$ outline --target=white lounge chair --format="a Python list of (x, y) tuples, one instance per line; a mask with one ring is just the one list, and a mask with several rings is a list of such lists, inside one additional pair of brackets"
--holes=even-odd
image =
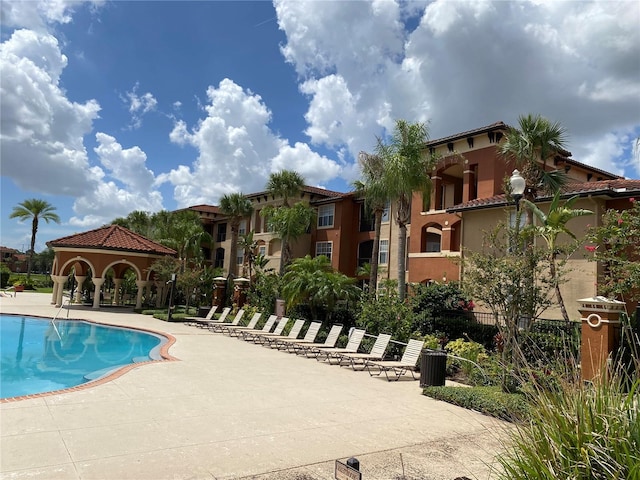
[(213, 332), (219, 332), (221, 328), (228, 326), (239, 325), (239, 323), (243, 317), (244, 313), (244, 309), (239, 309), (234, 318), (232, 322), (226, 322), (218, 320), (214, 322), (210, 322), (208, 326), (209, 330)]
[(333, 359), (339, 359), (341, 354), (348, 353), (356, 353), (364, 337), (365, 331), (364, 329), (353, 329), (349, 338), (347, 345), (343, 348), (318, 348), (316, 358), (319, 361), (327, 360), (331, 364)]
[(213, 305), (210, 309), (205, 317), (185, 317), (184, 322), (186, 325), (195, 326), (202, 328), (206, 327), (208, 323), (213, 317), (218, 308), (218, 305)]
[(319, 332), (321, 326), (321, 322), (312, 322), (309, 326), (305, 335), (302, 339), (295, 339), (285, 338), (279, 339), (277, 343), (271, 346), (280, 350), (284, 350), (293, 351), (296, 344), (310, 344), (314, 342)]
[[(367, 361), (365, 365), (371, 376), (375, 375), (379, 376), (383, 371), (388, 381), (394, 380), (397, 381), (406, 372), (410, 372), (415, 381), (418, 377), (415, 376), (415, 368), (424, 345), (423, 340), (415, 340), (413, 339), (409, 341), (407, 346), (400, 361)], [(395, 378), (389, 376), (389, 372), (393, 372)], [(377, 369), (377, 373), (373, 373), (372, 369)]]
[(321, 348), (334, 348), (337, 341), (344, 326), (338, 324), (332, 326), (326, 338), (324, 343), (294, 343), (294, 353), (307, 356), (317, 356), (317, 350)]
[(384, 358), (385, 352), (392, 336), (388, 334), (379, 334), (369, 353), (344, 353), (339, 355), (339, 362), (342, 367), (343, 363), (355, 370), (357, 365), (361, 365), (360, 370), (364, 370), (366, 362), (367, 360), (376, 361), (382, 361)]

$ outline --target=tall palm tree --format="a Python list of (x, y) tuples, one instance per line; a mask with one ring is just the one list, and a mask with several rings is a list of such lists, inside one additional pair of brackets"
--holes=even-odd
[(178, 252), (178, 257), (181, 263), (181, 272), (184, 272), (190, 259), (194, 259), (199, 260), (202, 254), (202, 245), (212, 242), (209, 234), (204, 230), (199, 216), (196, 212), (188, 210), (181, 210), (174, 212), (159, 212), (154, 215), (154, 240)]
[(566, 129), (558, 122), (552, 122), (542, 116), (529, 114), (518, 118), (518, 128), (509, 127), (503, 141), (498, 145), (498, 152), (508, 161), (513, 161), (525, 180), (528, 190), (525, 191), (525, 198), (532, 202), (537, 191), (548, 194), (553, 194), (566, 183), (567, 177), (565, 173), (556, 169), (549, 170), (548, 167), (553, 164), (553, 159), (558, 155), (564, 153), (567, 139)]
[(36, 236), (40, 218), (47, 223), (51, 221), (60, 224), (60, 217), (55, 213), (56, 208), (46, 201), (34, 198), (28, 199), (14, 207), (12, 212), (9, 218), (18, 218), (22, 221), (29, 219), (32, 221), (32, 226), (30, 248), (28, 255), (27, 279), (29, 281), (32, 267), (32, 262), (35, 246)]
[(231, 233), (231, 250), (229, 271), (229, 275), (233, 277), (237, 277), (237, 263), (236, 261), (238, 246), (239, 227), (242, 220), (250, 216), (253, 212), (253, 206), (250, 200), (245, 197), (242, 193), (234, 193), (225, 195), (221, 198), (219, 207), (221, 212), (228, 217)]
[(576, 236), (568, 229), (566, 224), (572, 219), (580, 216), (593, 215), (592, 211), (585, 209), (573, 209), (572, 206), (579, 197), (577, 195), (570, 198), (562, 205), (560, 205), (560, 190), (555, 195), (550, 206), (548, 214), (546, 214), (531, 202), (526, 199), (522, 201), (535, 216), (540, 223), (534, 227), (535, 233), (540, 236), (546, 241), (549, 251), (549, 261), (550, 273), (554, 283), (556, 297), (562, 313), (564, 320), (568, 322), (570, 320), (561, 294), (557, 269), (557, 258), (559, 251), (557, 239), (562, 232), (576, 241)]
[(308, 231), (315, 217), (315, 212), (309, 205), (303, 202), (298, 202), (291, 207), (278, 206), (280, 207), (267, 206), (259, 213), (266, 218), (271, 231), (273, 231), (281, 241), (281, 254), (279, 274), (284, 275), (285, 268), (289, 264), (291, 256), (290, 247), (295, 240)]
[(248, 266), (248, 274), (250, 282), (252, 282), (252, 276), (253, 278), (252, 270), (253, 266), (256, 256), (256, 250), (258, 245), (254, 238), (254, 231), (250, 231), (245, 234), (239, 236), (238, 243), (239, 247), (243, 250), (244, 259)]
[[(270, 174), (266, 187), (267, 192), (275, 198), (282, 198), (282, 208), (287, 209), (291, 208), (289, 199), (299, 194), (305, 184), (304, 178), (299, 173), (289, 170), (283, 170)], [(275, 223), (279, 224), (279, 230), (286, 233), (284, 236), (280, 236), (281, 242), (281, 253), (279, 271), (280, 275), (284, 274), (285, 266), (289, 263), (291, 255), (289, 241), (293, 238), (285, 232), (288, 230), (295, 232), (295, 228), (292, 230), (281, 223), (287, 217), (291, 220), (295, 220), (297, 214), (289, 215), (282, 213)], [(277, 209), (272, 208), (262, 209), (261, 214), (269, 221), (269, 216), (277, 211)], [(301, 235), (301, 233), (296, 233), (295, 236)], [(293, 227), (296, 222), (293, 222), (291, 226)]]
[(372, 253), (372, 257), (370, 262), (369, 281), (369, 287), (371, 291), (377, 291), (377, 283), (379, 256), (379, 247), (381, 232), (381, 226), (383, 213), (388, 200), (388, 196), (383, 184), (384, 161), (379, 155), (372, 155), (361, 151), (358, 157), (358, 161), (362, 171), (363, 180), (355, 181), (353, 184), (358, 194), (364, 197), (365, 201), (365, 206), (373, 212), (374, 216), (374, 237)]
[(420, 192), (424, 195), (430, 190), (431, 184), (430, 174), (437, 161), (437, 157), (426, 150), (426, 143), (428, 139), (428, 131), (426, 125), (422, 123), (410, 123), (401, 119), (396, 121), (393, 133), (389, 143), (385, 143), (380, 138), (374, 152), (383, 159), (382, 185), (389, 199), (395, 203), (395, 221), (398, 226), (398, 291), (400, 300), (404, 300), (406, 293), (405, 273), (406, 269), (406, 251), (407, 225), (410, 221), (411, 211), (410, 210), (413, 192)]
[(305, 185), (304, 177), (295, 171), (287, 170), (282, 170), (271, 174), (267, 184), (266, 189), (268, 193), (277, 198), (280, 197), (283, 199), (283, 205), (290, 208), (289, 199), (298, 194)]

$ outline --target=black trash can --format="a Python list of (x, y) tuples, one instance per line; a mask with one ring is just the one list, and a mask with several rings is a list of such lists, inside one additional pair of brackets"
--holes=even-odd
[(424, 349), (422, 353), (420, 373), (420, 387), (433, 386), (445, 386), (447, 352), (443, 350), (436, 350)]

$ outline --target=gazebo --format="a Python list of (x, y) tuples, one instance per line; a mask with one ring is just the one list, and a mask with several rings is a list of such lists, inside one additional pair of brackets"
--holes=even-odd
[(114, 305), (120, 305), (119, 289), (126, 271), (130, 269), (135, 272), (137, 289), (136, 308), (141, 308), (144, 288), (149, 288), (155, 284), (158, 292), (156, 301), (159, 306), (165, 286), (164, 282), (155, 281), (152, 266), (155, 261), (166, 256), (176, 256), (177, 252), (118, 225), (109, 225), (96, 229), (64, 237), (46, 243), (54, 250), (55, 256), (51, 274), (54, 285), (51, 303), (58, 307), (62, 306), (63, 288), (72, 269), (77, 282), (76, 301), (80, 302), (83, 283), (91, 270), (94, 287), (93, 308), (100, 308), (101, 291), (109, 269), (113, 269), (115, 290)]

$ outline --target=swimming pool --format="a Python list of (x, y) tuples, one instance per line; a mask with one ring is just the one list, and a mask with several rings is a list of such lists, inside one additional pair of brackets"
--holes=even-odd
[(79, 320), (54, 320), (22, 316), (0, 315), (0, 399), (59, 390), (80, 385), (100, 378), (120, 367), (137, 362), (160, 359), (159, 350), (166, 339), (159, 335), (130, 329), (101, 325)]

